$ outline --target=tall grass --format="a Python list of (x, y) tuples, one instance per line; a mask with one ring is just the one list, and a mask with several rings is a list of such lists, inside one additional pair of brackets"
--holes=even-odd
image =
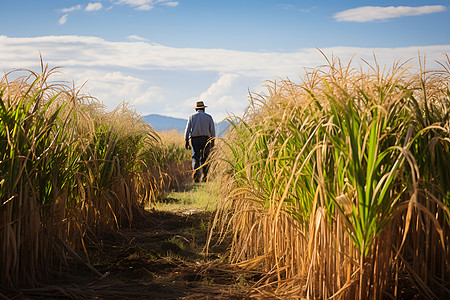
[(83, 95), (81, 91), (63, 84), (52, 83), (51, 78), (58, 69), (50, 69), (42, 63), (42, 69), (39, 73), (23, 70), (6, 74), (0, 81), (0, 282), (2, 289), (6, 289), (35, 285), (43, 278), (53, 272), (59, 263), (64, 263), (67, 254), (86, 253), (84, 259), (89, 262), (85, 246), (86, 241), (95, 239), (106, 230), (110, 230), (131, 222), (133, 218), (133, 206), (154, 201), (169, 185), (164, 183), (173, 179), (165, 166), (180, 163), (183, 158), (171, 156), (172, 147), (169, 151), (157, 133), (136, 114), (131, 108), (123, 104), (110, 113), (94, 98)]
[[(191, 170), (192, 166), (191, 161), (191, 153), (181, 146), (185, 144), (183, 134), (174, 129), (174, 130), (158, 132), (161, 142), (156, 152), (158, 153), (156, 166), (162, 171), (161, 175), (164, 177), (161, 180), (165, 190), (180, 190), (184, 188), (191, 177)], [(152, 200), (158, 200), (162, 197), (157, 197)]]
[(224, 193), (216, 221), (234, 232), (231, 261), (242, 267), (263, 269), (267, 274), (258, 287), (263, 294), (269, 290), (279, 296), (316, 298), (363, 299), (380, 299), (389, 295), (398, 297), (406, 284), (428, 298), (435, 299), (450, 294), (449, 200), (450, 126), (449, 59), (447, 55), (440, 70), (426, 70), (423, 61), (419, 60), (420, 72), (410, 72), (405, 64), (394, 64), (390, 69), (378, 67), (352, 68), (352, 62), (345, 65), (337, 58), (330, 59), (327, 65), (307, 71), (299, 84), (286, 80), (268, 83), (266, 95), (251, 94), (251, 102), (243, 118), (230, 120), (233, 129), (221, 143), (221, 151), (216, 151), (215, 169)]

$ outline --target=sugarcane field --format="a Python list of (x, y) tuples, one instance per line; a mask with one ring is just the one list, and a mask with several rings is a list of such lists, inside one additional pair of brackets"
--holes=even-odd
[[(246, 110), (242, 116), (231, 115), (222, 121), (229, 129), (222, 135), (209, 137), (210, 153), (206, 160), (193, 167), (195, 140), (175, 131), (157, 131), (125, 102), (108, 112), (100, 100), (80, 89), (52, 79), (60, 69), (41, 60), (39, 70), (19, 69), (6, 73), (0, 81), (0, 285), (1, 299), (450, 299), (450, 57), (444, 53), (436, 69), (429, 69), (422, 57), (415, 58), (419, 68), (409, 68), (406, 60), (385, 67), (374, 64), (356, 67), (354, 61), (342, 61), (336, 56), (324, 56), (325, 64), (309, 69), (296, 82), (286, 79), (264, 82), (264, 92), (249, 92)], [(196, 110), (204, 110), (205, 102), (197, 102)]]

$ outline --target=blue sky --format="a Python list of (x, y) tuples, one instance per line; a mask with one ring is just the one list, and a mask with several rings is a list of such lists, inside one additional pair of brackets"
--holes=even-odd
[(0, 71), (4, 73), (16, 68), (39, 69), (39, 52), (50, 66), (63, 66), (64, 79), (79, 86), (86, 83), (82, 90), (96, 97), (111, 109), (126, 100), (141, 114), (156, 113), (184, 118), (188, 117), (196, 100), (203, 99), (216, 120), (223, 119), (229, 113), (241, 114), (248, 103), (248, 91), (264, 92), (263, 81), (289, 77), (295, 82), (305, 67), (317, 66), (326, 62), (316, 47), (321, 49), (328, 55), (334, 54), (347, 62), (354, 54), (357, 61), (361, 58), (371, 61), (374, 52), (379, 63), (390, 65), (394, 60), (416, 58), (418, 52), (427, 55), (427, 61), (442, 59), (442, 53), (450, 53), (450, 7), (448, 1), (328, 1), (260, 0), (221, 1), (205, 0), (113, 0), (91, 1), (67, 0), (42, 1), (28, 0), (0, 0)]

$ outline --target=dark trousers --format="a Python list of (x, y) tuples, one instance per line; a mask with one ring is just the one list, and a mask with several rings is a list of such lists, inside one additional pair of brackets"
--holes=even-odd
[(192, 165), (194, 172), (195, 170), (194, 177), (195, 181), (199, 181), (201, 178), (201, 173), (203, 170), (203, 180), (206, 180), (209, 167), (209, 164), (206, 164), (207, 159), (211, 149), (211, 145), (208, 141), (209, 137), (205, 136), (201, 136), (197, 137), (191, 137), (192, 151)]

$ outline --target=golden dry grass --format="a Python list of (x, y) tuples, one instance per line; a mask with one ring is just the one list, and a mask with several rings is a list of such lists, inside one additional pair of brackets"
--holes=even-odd
[(450, 126), (449, 57), (445, 56), (440, 70), (427, 70), (420, 60), (421, 71), (413, 73), (403, 64), (396, 63), (390, 68), (373, 67), (354, 68), (352, 63), (344, 64), (337, 58), (329, 59), (327, 65), (309, 70), (299, 84), (286, 80), (268, 83), (266, 95), (251, 94), (251, 102), (243, 118), (230, 119), (233, 130), (217, 145), (215, 168), (217, 179), (222, 187), (222, 196), (215, 224), (216, 228), (232, 231), (234, 236), (230, 259), (238, 267), (263, 270), (267, 275), (256, 288), (262, 293), (278, 297), (320, 299), (381, 299), (388, 296), (399, 297), (407, 285), (414, 288), (412, 292), (431, 299), (438, 299), (449, 295), (450, 268), (449, 225), (450, 189)]
[(0, 81), (0, 260), (0, 282), (2, 289), (6, 289), (35, 285), (66, 260), (67, 255), (89, 262), (85, 244), (104, 232), (133, 222), (133, 206), (150, 202), (163, 195), (180, 174), (172, 172), (185, 163), (179, 153), (183, 143), (178, 146), (163, 143), (159, 135), (125, 103), (109, 113), (96, 98), (84, 95), (81, 91), (63, 84), (51, 82), (51, 78), (58, 68), (51, 69), (42, 63), (41, 73), (19, 70), (24, 76), (17, 77), (14, 72), (6, 74)]

